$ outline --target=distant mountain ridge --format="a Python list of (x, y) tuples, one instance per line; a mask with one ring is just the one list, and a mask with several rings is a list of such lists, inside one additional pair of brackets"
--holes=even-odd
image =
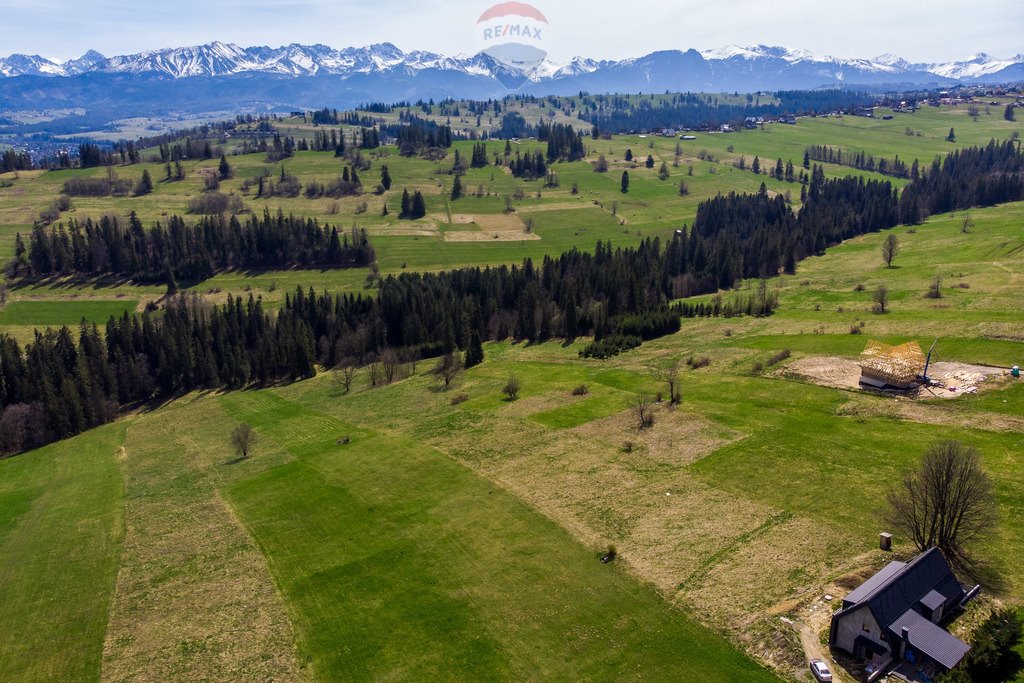
[[(7, 77), (23, 75), (71, 77), (85, 73), (151, 74), (169, 78), (218, 77), (246, 73), (261, 73), (281, 76), (350, 75), (402, 70), (408, 73), (431, 69), (460, 72), (472, 76), (498, 78), (513, 69), (485, 54), (451, 57), (424, 51), (404, 52), (390, 42), (338, 50), (322, 44), (311, 45), (293, 44), (276, 48), (262, 46), (246, 47), (216, 41), (204, 45), (163, 49), (107, 58), (92, 49), (80, 58), (61, 63), (36, 55), (13, 55), (0, 59), (0, 74)], [(1024, 53), (1001, 59), (980, 52), (967, 60), (936, 63), (913, 63), (890, 53), (870, 59), (850, 59), (767, 45), (746, 46), (729, 45), (711, 50), (663, 51), (642, 57), (615, 61), (577, 57), (565, 63), (545, 62), (531, 72), (520, 75), (535, 83), (577, 77), (609, 70), (623, 71), (636, 64), (652, 64), (653, 55), (661, 55), (667, 64), (680, 59), (710, 68), (709, 79), (737, 80), (729, 71), (753, 76), (766, 68), (788, 68), (797, 77), (817, 79), (816, 87), (836, 83), (877, 83), (880, 79), (919, 81), (924, 75), (961, 82), (997, 75), (1012, 67), (1024, 64)]]
[[(885, 91), (954, 86), (1024, 82), (1024, 54), (1000, 60), (981, 53), (967, 60), (928, 64), (914, 64), (892, 54), (869, 59), (848, 59), (774, 46), (727, 46), (711, 50), (666, 50), (631, 59), (601, 61), (578, 57), (563, 63), (544, 62), (527, 74), (486, 54), (450, 57), (423, 51), (405, 52), (389, 43), (340, 50), (324, 45), (289, 45), (281, 47), (248, 47), (215, 42), (199, 46), (163, 49), (109, 58), (94, 51), (61, 64), (37, 55), (15, 55), (0, 59), (0, 112), (83, 110), (87, 113), (65, 118), (59, 130), (69, 133), (129, 117), (183, 117), (230, 112), (276, 112), (327, 107), (346, 109), (370, 102), (391, 102), (452, 98), (485, 99), (506, 97), (510, 92), (537, 95), (569, 95), (581, 92), (744, 92), (835, 88)], [(21, 133), (52, 132), (56, 127), (44, 123), (19, 127)]]

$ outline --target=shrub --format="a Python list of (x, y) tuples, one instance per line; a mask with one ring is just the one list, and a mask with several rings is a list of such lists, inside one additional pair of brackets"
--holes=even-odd
[(572, 395), (577, 396), (583, 396), (588, 394), (589, 392), (588, 386), (585, 384), (580, 384), (572, 390)]
[(789, 349), (785, 349), (772, 355), (766, 362), (766, 366), (769, 367), (773, 366), (791, 357), (791, 353)]
[(508, 380), (502, 391), (510, 402), (516, 400), (521, 389), (521, 385), (517, 377), (513, 375)]
[(459, 394), (451, 398), (451, 405), (456, 406), (469, 400), (469, 395), (462, 393), (464, 394)]
[(708, 356), (704, 356), (696, 359), (693, 357), (687, 358), (687, 364), (692, 370), (696, 370), (701, 368), (706, 367), (711, 364), (711, 360)]
[(125, 196), (131, 194), (135, 188), (135, 183), (128, 179), (119, 179), (113, 176), (108, 178), (73, 178), (66, 181), (61, 192), (70, 196), (88, 196), (92, 197), (115, 196)]
[(218, 191), (214, 191), (192, 198), (189, 203), (189, 212), (195, 214), (216, 214), (228, 212), (235, 214), (242, 213), (245, 209), (240, 197), (234, 194), (226, 195)]

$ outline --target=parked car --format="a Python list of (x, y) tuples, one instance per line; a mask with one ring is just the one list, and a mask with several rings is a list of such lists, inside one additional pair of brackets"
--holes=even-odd
[(834, 680), (832, 674), (825, 662), (819, 659), (813, 659), (808, 663), (812, 674), (816, 680), (822, 683), (829, 683)]

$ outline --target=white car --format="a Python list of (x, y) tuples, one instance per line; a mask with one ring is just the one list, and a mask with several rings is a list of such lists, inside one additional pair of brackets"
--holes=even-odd
[(815, 679), (823, 683), (829, 683), (834, 680), (832, 674), (825, 662), (819, 659), (814, 659), (809, 662), (810, 670)]

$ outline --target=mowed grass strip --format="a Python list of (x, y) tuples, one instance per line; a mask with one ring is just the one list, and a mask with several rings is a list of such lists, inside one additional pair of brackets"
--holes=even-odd
[(123, 485), (116, 457), (125, 433), (125, 423), (116, 423), (0, 463), (0, 681), (98, 681), (105, 629), (123, 534)]
[(752, 681), (773, 679), (772, 675), (718, 636), (666, 604), (658, 594), (613, 565), (601, 565), (595, 553), (579, 545), (552, 522), (458, 464), (409, 438), (362, 431), (268, 392), (225, 395), (222, 401), (228, 412), (293, 453), (297, 460), (231, 485), (227, 495), (266, 552), (301, 636), (301, 646), (321, 679), (460, 679), (464, 680), (649, 678), (655, 680)]
[(78, 325), (82, 319), (102, 325), (112, 316), (120, 316), (126, 311), (134, 311), (138, 303), (136, 300), (117, 300), (113, 301), (95, 300), (78, 300), (72, 299), (60, 301), (37, 301), (21, 300), (12, 302), (0, 309), (0, 326), (16, 326), (57, 327), (65, 325), (71, 326)]
[[(102, 674), (103, 681), (246, 680), (306, 680), (295, 652), (292, 630), (282, 601), (260, 551), (219, 493), (219, 485), (229, 477), (244, 475), (250, 463), (237, 463), (230, 447), (231, 424), (214, 400), (188, 398), (133, 419), (128, 430), (122, 464), (125, 480), (126, 531), (104, 651)], [(259, 464), (269, 466), (282, 460), (280, 452), (261, 448)]]

